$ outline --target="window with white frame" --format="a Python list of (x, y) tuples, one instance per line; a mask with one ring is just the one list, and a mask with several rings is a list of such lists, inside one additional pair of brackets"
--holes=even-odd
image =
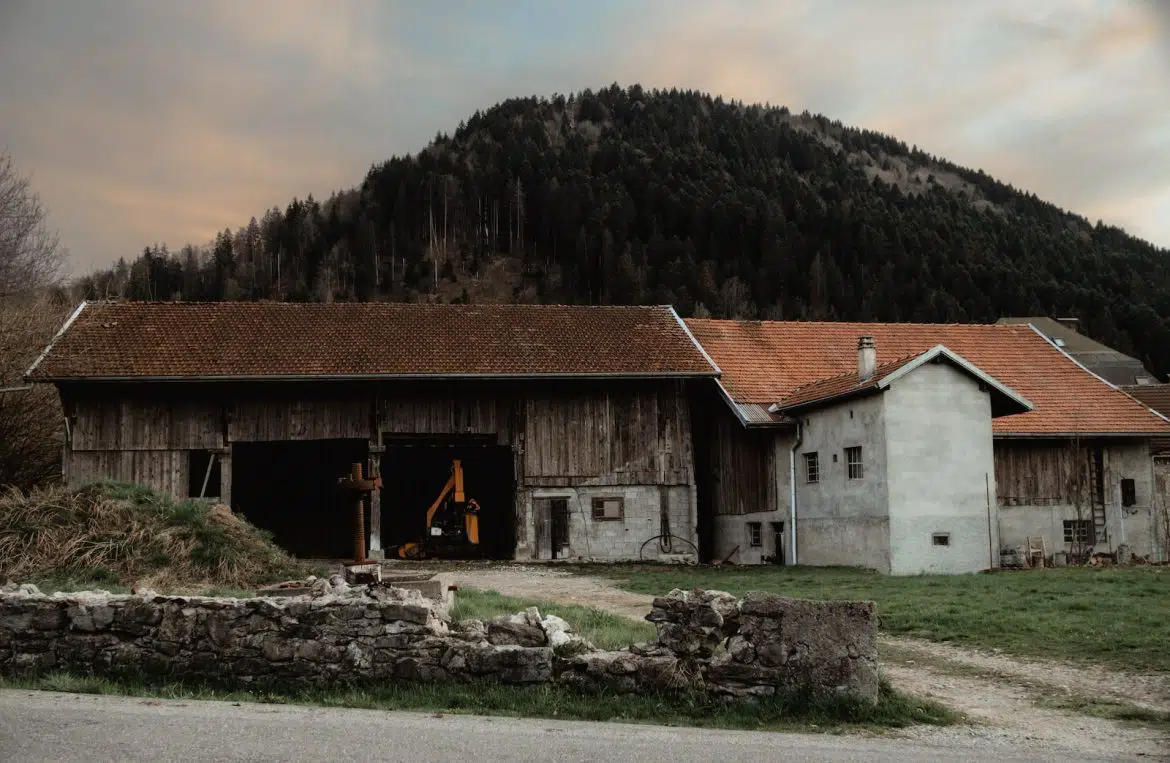
[(847, 471), (847, 477), (852, 480), (857, 479), (862, 479), (864, 476), (864, 471), (861, 446), (845, 447), (845, 456)]
[(819, 483), (819, 456), (818, 452), (804, 453), (804, 462), (805, 466), (806, 482), (811, 483)]
[(762, 547), (762, 522), (748, 522), (747, 525), (749, 546), (754, 547)]

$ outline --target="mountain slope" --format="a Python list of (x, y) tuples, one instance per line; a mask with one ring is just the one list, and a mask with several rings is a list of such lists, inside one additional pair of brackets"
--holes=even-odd
[(1162, 271), (1168, 253), (1115, 229), (1086, 221), (978, 172), (958, 167), (885, 136), (779, 108), (748, 106), (697, 93), (612, 87), (596, 93), (509, 100), (472, 117), (451, 135), (440, 135), (417, 156), (395, 158), (373, 167), (360, 188), (336, 194), (324, 203), (296, 200), (233, 233), (228, 229), (203, 251), (189, 246), (173, 257), (158, 247), (86, 283), (88, 293), (187, 299), (417, 299), (674, 304), (685, 314), (768, 318), (986, 322), (1007, 315), (1076, 315), (1091, 336), (1142, 358), (1159, 375), (1170, 371), (1170, 282)]

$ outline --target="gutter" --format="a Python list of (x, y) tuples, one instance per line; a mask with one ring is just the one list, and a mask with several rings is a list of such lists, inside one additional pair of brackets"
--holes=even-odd
[(449, 374), (285, 374), (263, 375), (206, 375), (184, 376), (114, 376), (98, 377), (76, 376), (44, 377), (32, 380), (38, 382), (134, 383), (143, 382), (193, 383), (226, 382), (290, 382), (423, 380), (432, 381), (455, 380), (494, 380), (517, 381), (529, 379), (599, 380), (646, 379), (696, 379), (715, 378), (716, 374), (712, 372), (570, 373), (554, 373), (497, 374), (493, 373)]
[(4, 388), (0, 388), (0, 394), (4, 393), (11, 392), (25, 391), (33, 389), (33, 385), (26, 385), (22, 386), (10, 387)]
[(803, 439), (803, 427), (798, 419), (796, 422), (797, 436), (790, 450), (789, 477), (789, 538), (790, 558), (789, 565), (795, 566), (797, 562), (796, 493), (796, 452)]
[(90, 302), (83, 300), (53, 337), (48, 344), (25, 373), (22, 377), (24, 381), (29, 381), (29, 377), (44, 359), (59, 340)]

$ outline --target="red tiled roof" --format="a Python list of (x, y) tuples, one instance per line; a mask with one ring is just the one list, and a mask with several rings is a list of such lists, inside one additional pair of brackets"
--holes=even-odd
[(183, 303), (101, 302), (86, 304), (27, 377), (35, 382), (66, 379), (238, 377), (569, 376), (715, 375), (715, 371), (669, 307), (609, 307), (542, 305), (449, 305), (386, 303)]
[(922, 354), (917, 354), (896, 360), (877, 366), (873, 375), (865, 383), (860, 383), (856, 368), (849, 372), (809, 383), (795, 389), (779, 401), (782, 408), (790, 408), (813, 402), (860, 392), (877, 387), (878, 383), (882, 378), (904, 366)]
[(812, 382), (856, 372), (856, 342), (861, 335), (874, 337), (879, 364), (921, 353), (940, 343), (1033, 403), (1034, 411), (995, 419), (992, 427), (996, 434), (1033, 435), (1079, 433), (1170, 435), (1170, 424), (1130, 397), (1091, 375), (1026, 325), (966, 324), (891, 324), (746, 321), (691, 319), (686, 324), (722, 371), (721, 382), (737, 402), (772, 403), (781, 401), (797, 389)]

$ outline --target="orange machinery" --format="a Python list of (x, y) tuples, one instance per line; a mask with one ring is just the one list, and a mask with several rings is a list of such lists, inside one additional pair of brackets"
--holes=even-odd
[(441, 557), (465, 558), (479, 554), (479, 504), (475, 499), (466, 497), (461, 459), (453, 459), (450, 476), (439, 495), (427, 510), (424, 540), (401, 544), (397, 550), (398, 556), (405, 559), (417, 559)]

